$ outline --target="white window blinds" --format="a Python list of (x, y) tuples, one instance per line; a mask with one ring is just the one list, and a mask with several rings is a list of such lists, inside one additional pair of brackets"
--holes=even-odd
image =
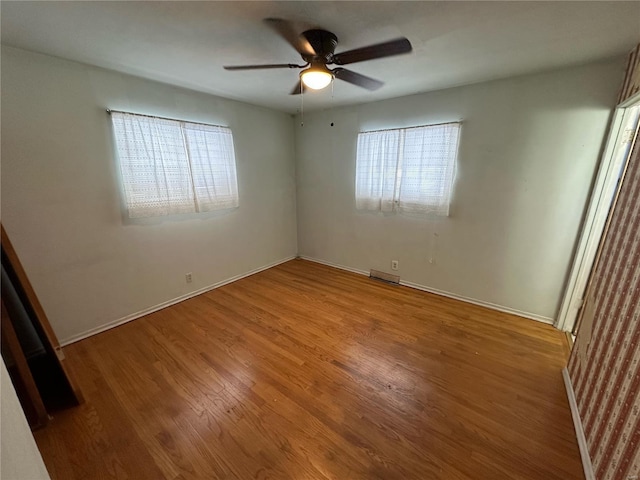
[(391, 130), (365, 132), (358, 134), (356, 166), (356, 208), (386, 212), (430, 213), (445, 216), (449, 214), (449, 207), (455, 171), (460, 123), (447, 124)]
[(127, 211), (130, 218), (199, 212), (238, 207), (238, 196), (236, 172), (232, 133), (230, 128), (199, 124), (119, 112), (111, 112)]

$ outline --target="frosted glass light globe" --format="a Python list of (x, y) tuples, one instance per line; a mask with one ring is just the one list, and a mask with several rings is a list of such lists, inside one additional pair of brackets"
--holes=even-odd
[(326, 70), (315, 69), (312, 67), (302, 73), (301, 78), (304, 85), (311, 89), (318, 90), (322, 89), (329, 85), (332, 79), (332, 76), (330, 72)]

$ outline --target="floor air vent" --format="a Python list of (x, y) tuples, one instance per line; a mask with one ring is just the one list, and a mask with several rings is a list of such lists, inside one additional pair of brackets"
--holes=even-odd
[(384, 282), (398, 285), (401, 278), (397, 275), (395, 275), (384, 272), (371, 269), (370, 272), (370, 278), (377, 280), (384, 281)]

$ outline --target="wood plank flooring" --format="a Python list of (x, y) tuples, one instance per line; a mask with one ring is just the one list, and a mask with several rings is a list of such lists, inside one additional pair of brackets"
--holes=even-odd
[(325, 479), (453, 479), (568, 480), (584, 478), (560, 370), (566, 364), (564, 335), (547, 325), (407, 288), (387, 284), (304, 260), (294, 260), (64, 348), (86, 399), (85, 405), (57, 414), (47, 427), (34, 433), (52, 479), (291, 479), (302, 480)]

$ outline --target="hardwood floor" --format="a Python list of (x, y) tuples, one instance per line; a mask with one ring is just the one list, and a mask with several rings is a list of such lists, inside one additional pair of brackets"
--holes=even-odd
[(454, 479), (567, 480), (584, 478), (561, 372), (566, 362), (564, 334), (547, 325), (407, 288), (384, 284), (361, 276), (297, 259), (64, 348), (87, 402), (83, 406), (57, 414), (47, 427), (34, 435), (53, 479), (336, 479)]

